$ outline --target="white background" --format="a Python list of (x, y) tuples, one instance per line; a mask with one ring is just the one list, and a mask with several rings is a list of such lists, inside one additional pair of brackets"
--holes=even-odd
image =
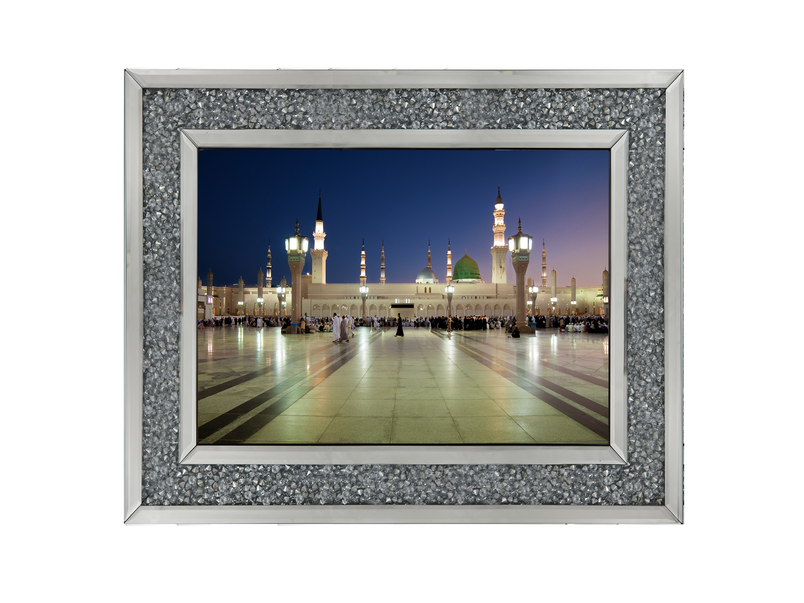
[[(2, 28), (2, 136), (0, 240), (2, 247), (2, 493), (3, 591), (5, 600), (161, 601), (344, 600), (776, 601), (793, 599), (800, 558), (802, 394), (794, 380), (801, 372), (800, 268), (802, 91), (794, 56), (801, 56), (798, 22), (779, 2), (765, 2), (748, 12), (736, 3), (713, 9), (705, 2), (553, 2), (548, 9), (529, 2), (280, 3), (164, 2), (45, 2), (4, 9)], [(349, 69), (684, 69), (686, 86), (685, 175), (685, 524), (672, 526), (123, 526), (123, 68), (278, 68)]]

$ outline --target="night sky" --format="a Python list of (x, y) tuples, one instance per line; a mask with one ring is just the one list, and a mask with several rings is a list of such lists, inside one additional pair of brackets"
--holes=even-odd
[[(479, 265), (483, 280), (490, 284), (493, 211), (499, 185), (505, 211), (506, 239), (517, 232), (517, 220), (521, 217), (523, 231), (535, 238), (527, 275), (540, 284), (542, 238), (546, 241), (548, 278), (555, 267), (558, 286), (568, 286), (575, 275), (578, 287), (601, 285), (603, 268), (608, 266), (609, 150), (472, 150), (204, 149), (199, 152), (198, 272), (205, 286), (207, 269), (212, 269), (215, 286), (235, 285), (241, 275), (247, 287), (256, 285), (258, 269), (265, 271), (268, 245), (271, 241), (273, 286), (291, 278), (283, 238), (294, 233), (296, 219), (312, 250), (318, 198), (321, 192), (327, 258), (326, 273), (328, 283), (359, 283), (361, 243), (365, 238), (367, 284), (379, 283), (381, 241), (385, 241), (387, 283), (413, 283), (420, 270), (426, 266), (428, 238), (432, 245), (432, 266), (440, 283), (445, 283), (447, 239), (451, 239), (453, 268), (466, 251)], [(516, 284), (509, 254), (508, 283)], [(302, 273), (312, 272), (310, 253)]]

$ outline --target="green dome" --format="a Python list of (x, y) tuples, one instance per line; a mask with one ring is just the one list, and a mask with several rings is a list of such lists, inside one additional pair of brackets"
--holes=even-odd
[(474, 280), (481, 281), (482, 279), (477, 262), (476, 262), (466, 254), (455, 264), (452, 280), (456, 281), (467, 280), (471, 281)]

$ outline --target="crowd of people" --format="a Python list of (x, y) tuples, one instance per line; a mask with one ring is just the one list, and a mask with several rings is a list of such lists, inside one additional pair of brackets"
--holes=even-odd
[[(339, 316), (335, 313), (332, 317), (315, 318), (305, 314), (298, 324), (298, 333), (332, 332), (338, 337), (333, 337), (333, 341), (346, 342), (355, 336), (353, 332), (356, 327), (369, 327), (373, 330), (396, 328), (399, 335), (399, 327), (425, 328), (429, 330), (458, 331), (503, 330), (507, 333), (513, 333), (515, 328), (518, 337), (520, 331), (516, 326), (516, 317), (478, 316), (456, 317), (445, 316), (421, 318), (383, 317), (352, 317), (348, 315)], [(527, 325), (533, 329), (557, 329), (562, 332), (608, 333), (608, 319), (600, 316), (539, 316), (527, 318)], [(290, 332), (291, 326), (291, 317), (230, 316), (224, 317), (217, 316), (210, 319), (199, 319), (198, 328), (241, 326), (257, 328), (268, 327), (279, 327)]]

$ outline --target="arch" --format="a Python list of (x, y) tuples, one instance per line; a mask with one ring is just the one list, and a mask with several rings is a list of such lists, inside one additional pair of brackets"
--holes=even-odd
[(458, 304), (455, 308), (455, 315), (459, 317), (463, 317), (464, 315), (464, 309), (462, 304)]
[(369, 307), (369, 315), (372, 316), (376, 316), (377, 314), (377, 308), (376, 304), (371, 304)]
[(436, 315), (439, 316), (445, 316), (446, 314), (446, 309), (444, 305), (442, 304), (438, 304), (436, 308)]
[(379, 311), (379, 316), (387, 318), (388, 316), (388, 308), (386, 304), (381, 304)]
[(484, 308), (483, 314), (488, 317), (492, 315), (492, 310), (490, 304), (486, 304)]
[(513, 314), (512, 310), (509, 304), (505, 304), (502, 311), (504, 316), (512, 316)]
[(495, 304), (493, 311), (493, 315), (496, 316), (502, 316), (502, 309), (500, 305), (499, 304)]
[(474, 314), (482, 317), (483, 311), (482, 305), (478, 303), (475, 307), (475, 311)]
[(427, 317), (431, 317), (434, 316), (435, 309), (433, 304), (428, 304), (426, 314)]
[(322, 308), (322, 312), (323, 316), (331, 316), (332, 312), (331, 312), (329, 304), (324, 304)]
[(318, 304), (314, 304), (312, 308), (312, 316), (316, 318), (321, 318), (321, 309), (319, 305)]
[(358, 316), (359, 310), (358, 306), (355, 304), (351, 304), (351, 305), (348, 312), (350, 316), (354, 317)]

